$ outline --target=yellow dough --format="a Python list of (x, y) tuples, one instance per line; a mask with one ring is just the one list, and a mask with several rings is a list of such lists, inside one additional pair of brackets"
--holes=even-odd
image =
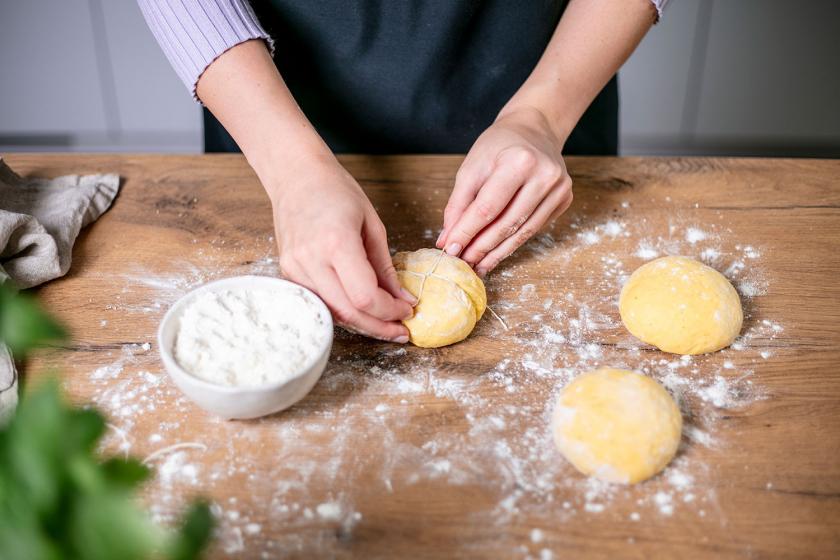
[(435, 348), (459, 342), (468, 336), (485, 311), (487, 301), (484, 284), (466, 262), (435, 249), (422, 249), (412, 252), (401, 252), (392, 257), (401, 285), (419, 299), (413, 317), (403, 322), (408, 327), (411, 342), (419, 347)]
[(676, 453), (681, 438), (682, 420), (679, 408), (666, 390), (652, 378), (626, 370), (603, 368), (579, 376), (566, 387), (561, 394), (554, 412), (552, 427), (556, 446), (569, 462), (584, 474), (615, 483), (636, 483), (652, 477), (666, 467)]
[(742, 325), (743, 315), (739, 295), (728, 280), (717, 271), (695, 260), (680, 256), (668, 256), (651, 261), (636, 270), (622, 289), (619, 304), (621, 319), (628, 330), (639, 339), (664, 351), (679, 354), (701, 354), (715, 351), (729, 346), (739, 334)]

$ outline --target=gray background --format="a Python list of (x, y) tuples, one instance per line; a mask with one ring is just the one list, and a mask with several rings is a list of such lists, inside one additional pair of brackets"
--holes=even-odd
[[(840, 157), (840, 0), (672, 0), (661, 23), (652, 30), (621, 72), (621, 152), (627, 154), (778, 155)], [(0, 152), (26, 150), (199, 152), (202, 148), (200, 112), (157, 46), (133, 0), (0, 0)]]

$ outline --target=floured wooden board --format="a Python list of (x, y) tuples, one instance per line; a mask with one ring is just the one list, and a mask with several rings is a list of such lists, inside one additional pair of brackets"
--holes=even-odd
[[(16, 172), (46, 175), (117, 170), (126, 180), (114, 207), (79, 238), (70, 275), (39, 290), (41, 298), (73, 329), (74, 345), (31, 360), (24, 372), (30, 382), (52, 366), (60, 370), (73, 401), (98, 405), (112, 423), (103, 451), (147, 457), (158, 473), (143, 495), (157, 520), (172, 520), (189, 495), (211, 496), (220, 526), (214, 557), (478, 557), (495, 558), (638, 557), (827, 557), (840, 555), (840, 170), (840, 162), (815, 160), (568, 158), (576, 196), (571, 210), (549, 231), (535, 238), (487, 278), (488, 302), (510, 328), (486, 314), (467, 341), (437, 351), (382, 343), (339, 332), (326, 373), (310, 395), (289, 411), (256, 421), (229, 422), (210, 417), (185, 399), (163, 373), (153, 338), (160, 318), (174, 299), (203, 282), (235, 274), (278, 274), (269, 203), (244, 159), (238, 156), (74, 156), (18, 155), (7, 158)], [(604, 365), (640, 370), (662, 382), (678, 398), (685, 420), (683, 442), (675, 462), (660, 476), (633, 487), (612, 486), (583, 478), (555, 452), (547, 426), (553, 403), (562, 386), (581, 372)], [(620, 324), (617, 303), (621, 284), (637, 266), (665, 253), (693, 256), (723, 272), (740, 291), (747, 318), (734, 347), (708, 356), (684, 357), (661, 353), (634, 340)], [(412, 250), (433, 245), (459, 157), (368, 157), (354, 156), (341, 159), (374, 201), (389, 231), (392, 250)]]

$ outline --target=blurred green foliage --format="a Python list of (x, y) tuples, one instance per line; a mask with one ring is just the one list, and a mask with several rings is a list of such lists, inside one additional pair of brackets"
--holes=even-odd
[(33, 348), (52, 342), (60, 341), (67, 338), (67, 331), (40, 307), (32, 296), (15, 290), (9, 283), (0, 283), (0, 342), (5, 343), (14, 356), (22, 357)]
[[(152, 472), (137, 460), (116, 458), (101, 461), (95, 448), (106, 430), (105, 418), (96, 410), (73, 407), (63, 398), (58, 382), (51, 378), (28, 393), (22, 400), (11, 422), (0, 430), (0, 557), (4, 559), (46, 560), (61, 559), (106, 560), (160, 559), (185, 560), (197, 558), (211, 538), (213, 521), (207, 503), (197, 502), (190, 507), (176, 531), (166, 531), (154, 524), (138, 503), (134, 493)], [(0, 286), (0, 343), (6, 343), (16, 356), (23, 356), (33, 348), (63, 339), (66, 331), (40, 308), (32, 297), (19, 294), (7, 286)]]

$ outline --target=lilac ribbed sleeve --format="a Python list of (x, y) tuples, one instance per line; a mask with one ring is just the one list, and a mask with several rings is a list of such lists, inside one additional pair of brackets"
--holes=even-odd
[(249, 3), (245, 0), (138, 0), (138, 4), (150, 28), (171, 64), (181, 79), (197, 100), (195, 91), (198, 80), (206, 68), (218, 57), (232, 47), (250, 39), (265, 39), (273, 55), (273, 41), (261, 26)]
[(650, 0), (654, 6), (657, 12), (657, 16), (656, 20), (658, 22), (662, 15), (664, 9), (669, 0)]

